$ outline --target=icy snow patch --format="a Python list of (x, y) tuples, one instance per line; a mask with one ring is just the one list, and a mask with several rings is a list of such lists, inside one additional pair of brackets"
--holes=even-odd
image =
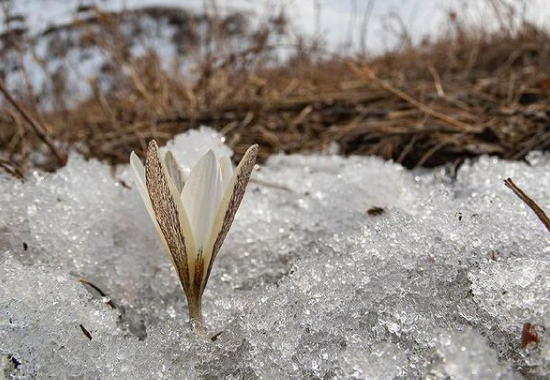
[[(509, 175), (545, 208), (550, 211), (550, 156), (537, 154), (523, 164), (486, 157), (464, 165), (453, 178), (443, 169), (412, 172), (376, 158), (328, 156), (274, 156), (257, 171), (216, 263), (203, 300), (209, 336), (196, 336), (188, 331), (185, 298), (169, 260), (164, 253), (137, 191), (126, 187), (132, 182), (126, 166), (114, 174), (109, 166), (72, 155), (68, 165), (54, 174), (35, 172), (23, 183), (3, 175), (0, 181), (0, 378), (22, 379), (440, 379), (542, 379), (550, 377), (550, 347), (548, 333), (541, 328), (550, 326), (550, 235), (532, 213), (501, 182)], [(189, 166), (210, 146), (219, 155), (232, 155), (218, 134), (205, 128), (176, 137), (168, 146)], [(522, 326), (526, 321), (538, 326), (539, 342), (521, 348)], [(381, 216), (366, 213), (375, 206), (385, 209)]]

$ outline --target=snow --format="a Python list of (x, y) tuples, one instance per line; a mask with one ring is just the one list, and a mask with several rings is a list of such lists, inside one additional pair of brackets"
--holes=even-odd
[[(114, 171), (107, 165), (72, 154), (67, 166), (55, 173), (32, 172), (24, 183), (4, 175), (0, 177), (0, 330), (0, 378), (13, 379), (330, 379), (544, 379), (550, 376), (550, 340), (543, 326), (550, 327), (550, 236), (535, 216), (501, 182), (510, 176), (546, 210), (550, 209), (550, 155), (533, 153), (526, 162), (506, 162), (489, 156), (464, 164), (453, 177), (444, 169), (408, 171), (399, 165), (371, 157), (343, 157), (334, 155), (274, 156), (256, 170), (234, 223), (217, 259), (203, 299), (208, 336), (196, 335), (188, 330), (186, 298), (136, 189), (126, 188), (133, 182), (127, 165)], [(205, 128), (178, 136), (166, 145), (185, 163), (193, 162), (211, 146), (219, 156), (232, 153), (217, 133)], [(522, 328), (525, 322), (538, 326), (540, 342), (521, 347)], [(386, 210), (376, 217), (365, 212), (375, 205)]]
[[(34, 35), (52, 25), (67, 23), (73, 19), (79, 5), (95, 5), (105, 10), (117, 12), (150, 6), (183, 8), (195, 12), (215, 9), (225, 15), (233, 11), (244, 12), (260, 16), (277, 9), (287, 9), (293, 24), (308, 35), (320, 34), (326, 38), (330, 49), (351, 44), (350, 48), (357, 49), (361, 47), (360, 39), (366, 21), (369, 37), (366, 42), (369, 51), (378, 52), (399, 43), (401, 28), (416, 42), (429, 35), (434, 36), (441, 32), (447, 25), (449, 11), (457, 11), (466, 22), (487, 27), (496, 27), (498, 19), (489, 2), (468, 2), (464, 0), (398, 0), (376, 1), (290, 0), (218, 0), (214, 1), (194, 0), (63, 0), (18, 0), (11, 3), (12, 12), (26, 16), (26, 24)], [(524, 15), (528, 21), (540, 26), (547, 26), (550, 19), (550, 14), (546, 9), (544, 0), (531, 0), (525, 10)], [(515, 21), (519, 22), (523, 8), (522, 0), (512, 0), (505, 3), (511, 4), (519, 11)]]

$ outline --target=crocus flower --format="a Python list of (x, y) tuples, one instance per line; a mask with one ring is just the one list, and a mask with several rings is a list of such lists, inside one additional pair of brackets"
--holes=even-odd
[(218, 161), (213, 151), (209, 150), (199, 160), (188, 175), (178, 163), (169, 150), (162, 159), (157, 143), (153, 140), (149, 144), (144, 167), (133, 151), (130, 160), (136, 185), (156, 228), (165, 249), (174, 265), (187, 298), (191, 328), (204, 332), (202, 312), (202, 296), (213, 266), (214, 261), (229, 230), (245, 192), (251, 173), (256, 161), (258, 146), (254, 145), (249, 148), (235, 171), (227, 155)]

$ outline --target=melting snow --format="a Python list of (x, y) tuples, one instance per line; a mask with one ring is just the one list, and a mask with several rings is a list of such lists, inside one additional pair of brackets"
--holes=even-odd
[[(542, 379), (550, 377), (550, 340), (542, 326), (550, 327), (550, 235), (536, 218), (501, 182), (509, 175), (545, 208), (550, 211), (550, 155), (532, 154), (527, 163), (507, 162), (488, 157), (463, 165), (454, 177), (444, 169), (408, 171), (396, 164), (369, 157), (311, 156), (275, 156), (257, 170), (213, 271), (203, 302), (209, 336), (196, 336), (188, 331), (186, 302), (176, 276), (136, 190), (127, 188), (131, 183), (128, 167), (119, 168), (115, 175), (107, 165), (72, 154), (68, 166), (53, 174), (35, 172), (23, 183), (3, 175), (0, 181), (0, 378), (15, 379), (499, 379)], [(204, 128), (175, 138), (169, 145), (183, 162), (192, 162), (207, 146), (228, 153), (219, 134)], [(537, 327), (540, 341), (521, 348), (522, 327), (528, 321)], [(384, 210), (379, 216), (365, 212), (376, 205)]]

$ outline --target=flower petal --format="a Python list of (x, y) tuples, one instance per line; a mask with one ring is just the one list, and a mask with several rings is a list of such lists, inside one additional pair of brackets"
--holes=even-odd
[(180, 195), (168, 171), (161, 158), (159, 150), (156, 143), (153, 139), (149, 144), (146, 157), (145, 172), (146, 184), (155, 216), (161, 231), (165, 239), (183, 287), (188, 295), (191, 284), (191, 275), (189, 269), (189, 262), (194, 260), (196, 253), (194, 240), (187, 214), (180, 198)]
[(229, 157), (230, 156), (221, 156), (223, 157), (219, 159), (219, 163), (221, 170), (223, 187), (224, 191), (227, 187), (230, 181), (233, 174), (233, 165)]
[(137, 155), (132, 151), (130, 158), (130, 165), (131, 165), (134, 182), (144, 203), (149, 214), (154, 223), (156, 223), (156, 219), (154, 213), (147, 189), (145, 185), (145, 170), (143, 165)]
[(253, 145), (248, 149), (235, 171), (225, 192), (217, 213), (209, 238), (209, 242), (205, 254), (204, 261), (208, 268), (203, 279), (202, 290), (206, 286), (214, 261), (220, 249), (231, 226), (237, 211), (244, 196), (246, 188), (256, 161), (258, 150), (258, 145)]
[(140, 160), (134, 152), (132, 152), (130, 158), (130, 165), (131, 165), (134, 182), (143, 201), (145, 205), (147, 211), (154, 225), (161, 240), (163, 246), (173, 265), (175, 266), (174, 262), (166, 241), (158, 223), (156, 219), (155, 215), (149, 195), (149, 194), (145, 185), (145, 170), (143, 165)]
[(192, 170), (181, 195), (184, 206), (188, 214), (196, 245), (199, 257), (207, 242), (222, 196), (222, 184), (221, 171), (217, 160), (212, 150), (209, 150), (206, 154), (202, 156)]
[(175, 158), (171, 151), (167, 151), (164, 157), (164, 162), (171, 177), (175, 184), (177, 189), (180, 194), (183, 189), (185, 183), (187, 179), (187, 176)]

